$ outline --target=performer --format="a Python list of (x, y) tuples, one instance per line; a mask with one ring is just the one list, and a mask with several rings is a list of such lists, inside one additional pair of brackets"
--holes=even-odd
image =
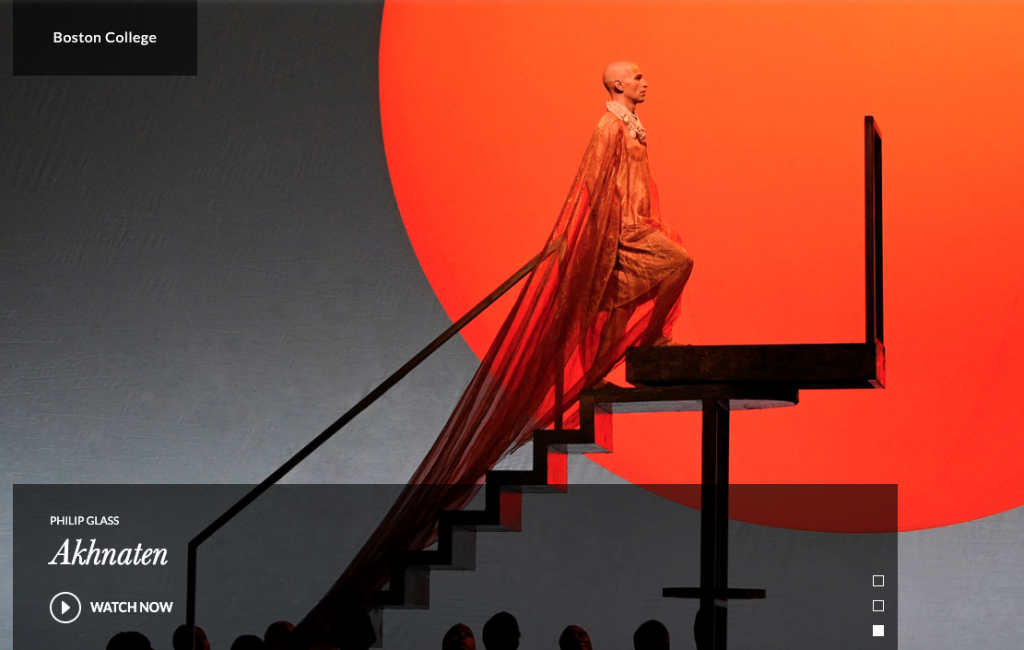
[[(646, 133), (635, 111), (637, 106), (645, 100), (648, 83), (638, 65), (626, 61), (606, 66), (602, 80), (611, 97), (606, 106), (608, 111), (599, 122), (593, 141), (596, 146), (595, 157), (599, 160), (607, 156), (612, 141), (623, 140), (625, 161), (615, 167), (616, 176), (612, 186), (614, 199), (626, 202), (621, 217), (615, 263), (601, 310), (610, 312), (589, 378), (593, 380), (620, 361), (624, 352), (619, 343), (635, 310), (643, 303), (653, 301), (653, 309), (647, 329), (636, 343), (640, 345), (673, 345), (672, 329), (678, 314), (679, 298), (692, 270), (692, 260), (684, 248), (679, 237), (662, 224), (656, 186), (650, 174), (647, 154)], [(588, 192), (592, 197), (598, 182), (599, 165), (591, 165), (587, 180)]]
[[(671, 344), (671, 330), (678, 311), (679, 298), (693, 266), (678, 237), (661, 223), (657, 191), (648, 169), (647, 135), (635, 111), (646, 95), (648, 83), (638, 65), (622, 61), (607, 66), (602, 80), (611, 98), (588, 147), (561, 213), (515, 304), (438, 439), (388, 514), (330, 591), (299, 626), (321, 627), (341, 602), (359, 602), (389, 580), (389, 555), (399, 550), (426, 548), (433, 540), (440, 509), (461, 509), (472, 499), (487, 471), (531, 438), (534, 430), (551, 426), (558, 410), (564, 410), (566, 428), (578, 426), (578, 392), (594, 386), (623, 359), (627, 346)], [(556, 404), (555, 382), (560, 373), (564, 387), (563, 404)]]

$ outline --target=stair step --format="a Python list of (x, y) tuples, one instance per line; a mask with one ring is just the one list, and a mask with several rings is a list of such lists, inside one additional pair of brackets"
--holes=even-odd
[(608, 453), (612, 451), (611, 434), (611, 422), (609, 418), (607, 422), (601, 422), (602, 430), (598, 432), (594, 431), (592, 426), (585, 427), (581, 421), (581, 429), (565, 429), (555, 430), (551, 429), (535, 430), (533, 440), (534, 446), (540, 445), (545, 446), (550, 450), (566, 454)]
[(389, 590), (378, 592), (376, 607), (385, 607), (395, 609), (428, 609), (430, 597), (430, 569), (423, 567), (410, 567), (396, 564), (392, 569)]
[(409, 567), (428, 567), (433, 570), (476, 570), (476, 531), (468, 528), (452, 526), (441, 526), (438, 531), (438, 542), (436, 550), (422, 551), (408, 551), (401, 557)]
[(567, 462), (560, 479), (550, 483), (548, 476), (540, 474), (534, 471), (522, 470), (498, 470), (488, 473), (487, 481), (503, 487), (509, 490), (524, 493), (564, 493), (567, 489)]
[(439, 516), (439, 527), (459, 527), (479, 532), (517, 532), (521, 530), (522, 516), (522, 492), (491, 479), (492, 475), (505, 473), (498, 471), (489, 471), (485, 491), (485, 508), (481, 510), (459, 511), (442, 511)]

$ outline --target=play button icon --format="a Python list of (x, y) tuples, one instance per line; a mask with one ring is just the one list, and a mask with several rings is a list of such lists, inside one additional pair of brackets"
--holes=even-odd
[(65, 624), (74, 622), (81, 615), (81, 603), (77, 596), (70, 592), (60, 592), (51, 599), (50, 606), (50, 614), (58, 623)]

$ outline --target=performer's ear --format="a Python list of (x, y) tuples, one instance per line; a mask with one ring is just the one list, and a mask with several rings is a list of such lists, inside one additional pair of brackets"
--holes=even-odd
[(618, 80), (614, 82), (615, 93), (621, 94), (625, 91), (624, 90), (622, 82)]

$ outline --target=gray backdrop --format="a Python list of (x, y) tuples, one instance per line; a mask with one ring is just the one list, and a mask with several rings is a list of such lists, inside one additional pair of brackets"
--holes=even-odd
[[(381, 2), (334, 4), (200, 4), (199, 76), (192, 78), (11, 77), (9, 9), (3, 12), (2, 146), (0, 150), (0, 355), (0, 470), (4, 479), (0, 506), (0, 648), (12, 645), (12, 483), (249, 483), (259, 481), (449, 323), (413, 255), (391, 192), (380, 134), (376, 64)], [(1018, 647), (1024, 632), (1024, 568), (1019, 561), (1024, 511), (1016, 510), (959, 526), (900, 535), (899, 640), (902, 648)], [(288, 478), (292, 482), (401, 482), (411, 474), (475, 367), (474, 356), (456, 340)], [(573, 478), (594, 483), (618, 480), (584, 459), (573, 465)]]

